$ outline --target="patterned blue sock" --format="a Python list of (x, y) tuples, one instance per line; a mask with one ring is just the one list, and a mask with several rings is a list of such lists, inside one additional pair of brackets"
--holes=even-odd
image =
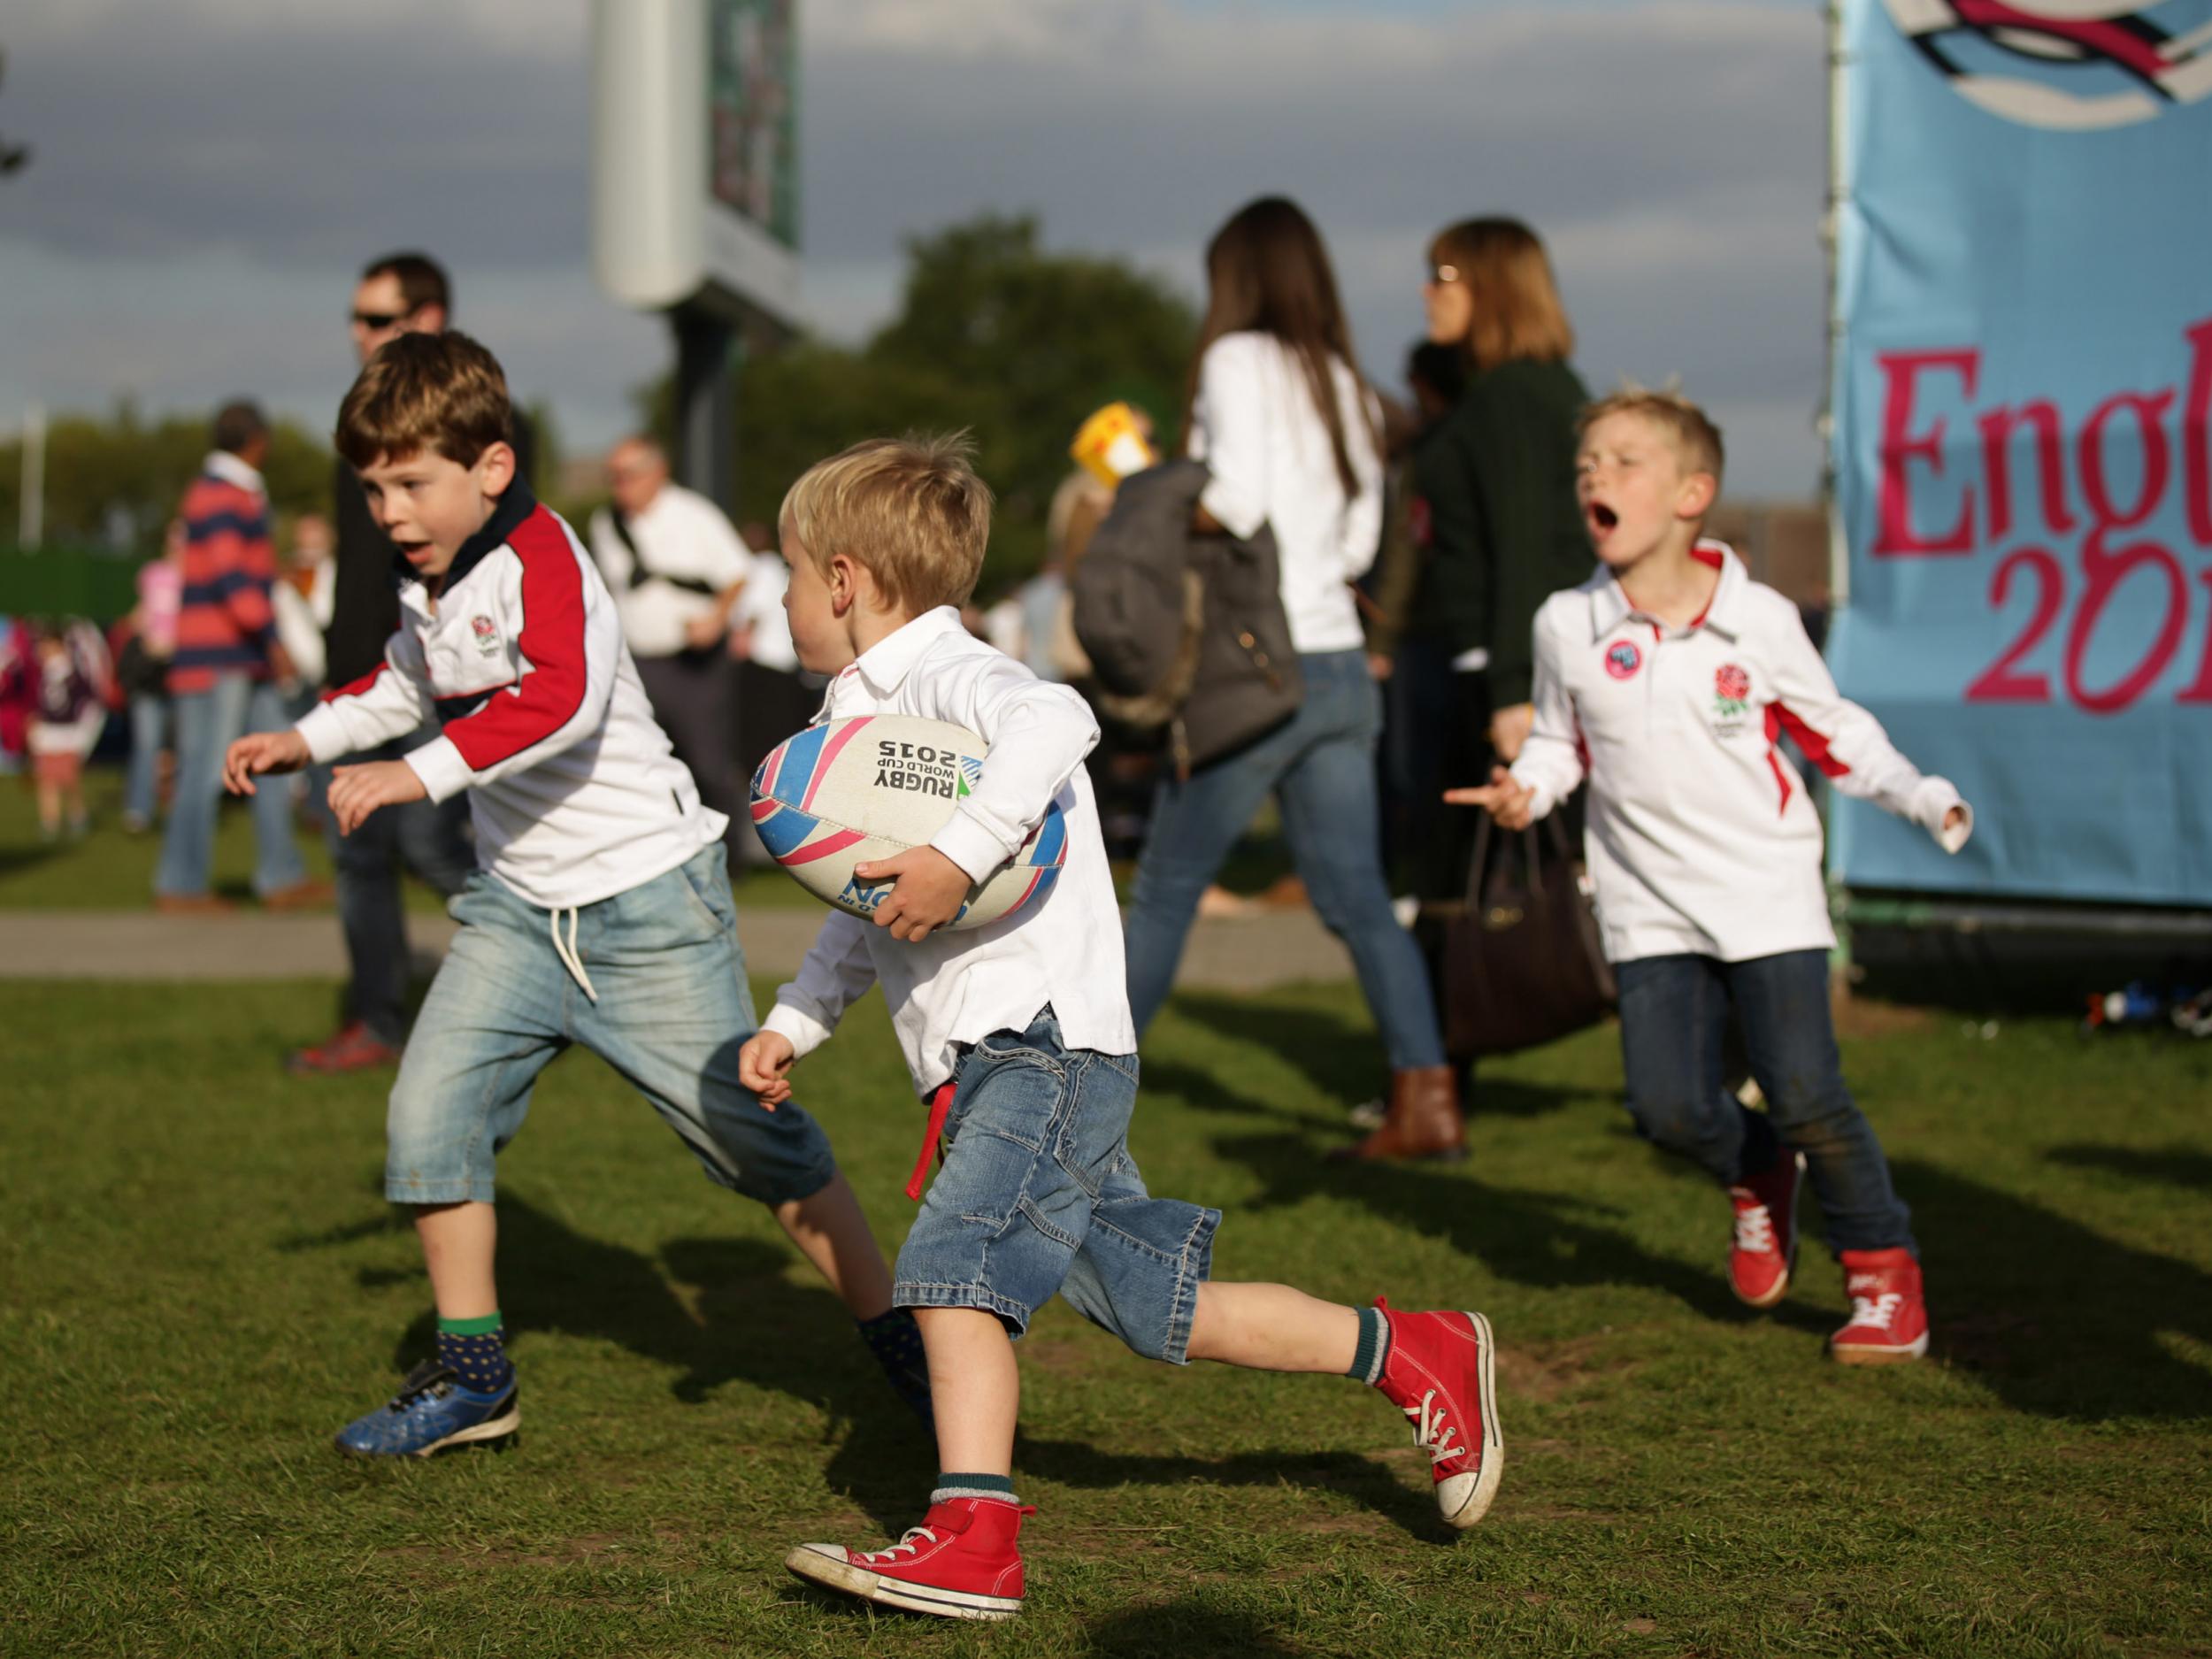
[(974, 1473), (941, 1472), (930, 1500), (932, 1505), (960, 1498), (980, 1498), (1013, 1503), (1018, 1502), (1010, 1477)]
[(918, 1325), (910, 1309), (895, 1308), (872, 1319), (856, 1322), (856, 1329), (899, 1397), (927, 1425), (933, 1425), (927, 1364)]
[(437, 1338), (439, 1362), (455, 1371), (463, 1387), (472, 1393), (492, 1395), (502, 1394), (513, 1383), (515, 1371), (504, 1351), (502, 1316), (496, 1312), (480, 1317), (457, 1320), (439, 1318)]
[(1371, 1386), (1379, 1384), (1389, 1348), (1389, 1331), (1386, 1319), (1381, 1309), (1371, 1307), (1357, 1310), (1360, 1324), (1355, 1356), (1348, 1375)]

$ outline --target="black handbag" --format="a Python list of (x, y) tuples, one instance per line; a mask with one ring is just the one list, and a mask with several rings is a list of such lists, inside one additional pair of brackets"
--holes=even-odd
[(1461, 1058), (1506, 1053), (1543, 1044), (1598, 1022), (1617, 1004), (1614, 977), (1603, 952), (1594, 907), (1583, 889), (1580, 867), (1556, 813), (1518, 834), (1493, 833), (1494, 826), (1486, 814), (1476, 835), (1464, 904), (1448, 922), (1443, 944), (1443, 1002), (1448, 1050)]

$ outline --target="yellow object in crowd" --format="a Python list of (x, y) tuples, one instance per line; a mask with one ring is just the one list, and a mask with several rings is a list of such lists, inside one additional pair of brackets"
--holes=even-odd
[(1158, 457), (1148, 440), (1143, 418), (1126, 402), (1115, 402), (1094, 411), (1081, 426), (1071, 448), (1070, 455), (1110, 488), (1124, 478), (1156, 465)]

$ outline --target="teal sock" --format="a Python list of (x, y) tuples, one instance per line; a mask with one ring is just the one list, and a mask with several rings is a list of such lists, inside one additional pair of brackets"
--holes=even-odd
[(439, 1317), (437, 1333), (438, 1360), (455, 1371), (463, 1387), (475, 1394), (495, 1394), (504, 1392), (514, 1381), (514, 1370), (504, 1351), (503, 1318), (497, 1312), (479, 1317), (457, 1320)]
[(1389, 1348), (1389, 1330), (1386, 1317), (1380, 1308), (1358, 1309), (1359, 1332), (1354, 1360), (1347, 1374), (1371, 1386), (1379, 1384)]
[(960, 1498), (979, 1498), (1011, 1502), (1017, 1502), (1010, 1477), (984, 1474), (941, 1472), (930, 1499), (932, 1505)]

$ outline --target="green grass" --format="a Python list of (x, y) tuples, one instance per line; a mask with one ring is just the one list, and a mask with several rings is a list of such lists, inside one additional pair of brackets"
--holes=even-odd
[[(1465, 1537), (1442, 1531), (1399, 1419), (1351, 1382), (1147, 1366), (1057, 1306), (1023, 1346), (1030, 1608), (1012, 1628), (949, 1627), (817, 1600), (779, 1565), (795, 1540), (880, 1540), (918, 1517), (933, 1459), (764, 1214), (713, 1189), (609, 1071), (581, 1054), (556, 1064), (503, 1168), (503, 1295), (529, 1408), (519, 1447), (390, 1468), (342, 1461), (326, 1442), (425, 1347), (426, 1287), (410, 1230), (380, 1198), (381, 1079), (287, 1080), (276, 1057), (321, 1032), (328, 987), (0, 987), (0, 1651), (12, 1655), (2173, 1655), (2212, 1653), (2212, 1048), (2153, 1040), (2085, 1044), (2059, 1024), (2010, 1024), (1988, 1042), (1948, 1019), (1899, 1019), (1847, 1041), (1847, 1060), (1915, 1207), (1938, 1324), (1932, 1360), (1890, 1373), (1836, 1369), (1822, 1355), (1841, 1302), (1834, 1269), (1811, 1248), (1799, 1290), (1770, 1317), (1735, 1309), (1719, 1274), (1726, 1209), (1717, 1193), (1627, 1133), (1606, 1033), (1491, 1068), (1469, 1164), (1455, 1169), (1332, 1169), (1317, 1156), (1371, 1077), (1372, 1040), (1345, 988), (1180, 1002), (1151, 1043), (1135, 1147), (1156, 1188), (1224, 1208), (1223, 1276), (1282, 1278), (1336, 1298), (1484, 1308), (1500, 1333), (1509, 1464), (1496, 1509)], [(802, 1074), (888, 1246), (912, 1212), (898, 1194), (919, 1125), (877, 1002)]]

